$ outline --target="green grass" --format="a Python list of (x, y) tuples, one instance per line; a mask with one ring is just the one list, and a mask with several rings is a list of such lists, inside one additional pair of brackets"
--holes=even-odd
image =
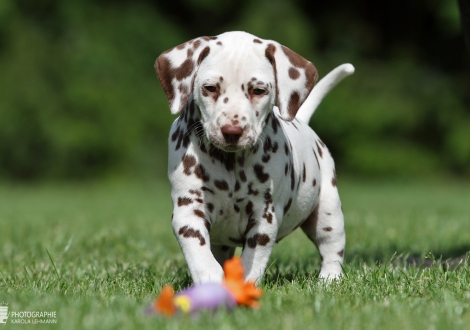
[(470, 322), (470, 272), (468, 268), (446, 271), (438, 266), (423, 270), (391, 265), (399, 254), (425, 257), (430, 251), (437, 257), (449, 258), (470, 250), (470, 184), (436, 182), (418, 183), (405, 181), (385, 182), (340, 181), (339, 185), (346, 217), (347, 243), (345, 269), (347, 276), (341, 281), (327, 285), (317, 279), (320, 262), (315, 247), (298, 231), (275, 247), (262, 287), (264, 291), (261, 310), (237, 309), (231, 313), (202, 314), (198, 319), (180, 317), (171, 319), (144, 316), (144, 310), (156, 296), (163, 284), (171, 283), (178, 290), (191, 284), (184, 260), (172, 232), (169, 187), (166, 182), (123, 182), (117, 183), (17, 185), (2, 184), (0, 188), (0, 302), (8, 302), (10, 311), (57, 311), (57, 325), (22, 325), (7, 323), (5, 329), (53, 328), (58, 329), (358, 329), (467, 329)]

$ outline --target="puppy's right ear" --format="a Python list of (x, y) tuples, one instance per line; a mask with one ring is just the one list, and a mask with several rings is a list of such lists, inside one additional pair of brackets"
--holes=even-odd
[(157, 75), (169, 102), (171, 113), (175, 114), (181, 111), (187, 103), (191, 92), (192, 94), (194, 78), (198, 67), (202, 60), (210, 53), (210, 47), (209, 42), (215, 37), (201, 37), (189, 41), (162, 53), (157, 59), (155, 63), (155, 67)]

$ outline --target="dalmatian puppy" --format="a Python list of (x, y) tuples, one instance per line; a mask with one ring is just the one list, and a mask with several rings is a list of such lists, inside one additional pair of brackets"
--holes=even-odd
[[(161, 54), (156, 61), (155, 68), (173, 114), (180, 113), (170, 130), (168, 173), (172, 188), (171, 194), (174, 208), (172, 222), (174, 233), (180, 245), (194, 282), (220, 282), (223, 277), (222, 263), (233, 255), (237, 246), (243, 247), (242, 256), (246, 279), (259, 283), (264, 273), (274, 244), (299, 227), (318, 248), (322, 262), (320, 277), (331, 279), (341, 276), (345, 245), (344, 222), (333, 160), (326, 146), (308, 125), (310, 117), (323, 96), (339, 81), (354, 70), (350, 64), (337, 68), (314, 88), (318, 75), (315, 67), (308, 61), (288, 48), (274, 41), (261, 39), (245, 32), (229, 32), (213, 37), (200, 37), (180, 45)], [(299, 109), (312, 90), (304, 111)]]

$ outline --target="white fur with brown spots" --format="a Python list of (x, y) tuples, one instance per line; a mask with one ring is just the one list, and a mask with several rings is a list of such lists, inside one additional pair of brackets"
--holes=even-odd
[[(320, 277), (331, 279), (341, 276), (345, 244), (344, 220), (337, 188), (334, 162), (327, 148), (307, 123), (316, 106), (332, 87), (354, 69), (349, 64), (327, 76), (323, 86), (316, 91), (317, 72), (313, 64), (294, 52), (274, 41), (264, 40), (244, 32), (228, 32), (215, 37), (203, 37), (192, 40), (163, 53), (156, 61), (157, 74), (168, 98), (172, 112), (181, 114), (172, 125), (169, 141), (169, 177), (172, 187), (173, 212), (172, 225), (195, 283), (220, 282), (223, 276), (222, 263), (232, 256), (237, 246), (243, 246), (242, 258), (247, 279), (259, 282), (263, 275), (274, 244), (300, 226), (318, 248), (322, 261)], [(311, 108), (298, 110), (309, 94), (307, 101)], [(299, 110), (302, 120), (295, 117)]]

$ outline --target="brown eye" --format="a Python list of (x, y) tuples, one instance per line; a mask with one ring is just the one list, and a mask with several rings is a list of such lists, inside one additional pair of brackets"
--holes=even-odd
[(217, 88), (215, 86), (211, 85), (208, 85), (204, 86), (204, 89), (211, 93), (216, 92)]
[(265, 90), (263, 89), (257, 88), (253, 90), (253, 93), (256, 95), (261, 95), (265, 93)]

